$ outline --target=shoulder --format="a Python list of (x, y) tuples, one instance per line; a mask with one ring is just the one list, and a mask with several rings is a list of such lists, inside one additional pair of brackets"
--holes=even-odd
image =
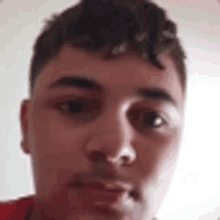
[[(14, 220), (14, 217), (12, 216), (20, 216), (24, 218), (25, 213), (29, 206), (34, 204), (34, 197), (32, 194), (31, 196), (21, 197), (21, 198), (4, 201), (0, 201), (0, 219), (3, 220), (9, 219), (10, 220)], [(18, 217), (17, 219), (19, 219)]]
[(0, 205), (14, 205), (18, 203), (23, 202), (33, 201), (34, 199), (34, 195), (28, 195), (30, 196), (22, 197), (15, 199), (3, 200), (2, 202), (0, 199)]

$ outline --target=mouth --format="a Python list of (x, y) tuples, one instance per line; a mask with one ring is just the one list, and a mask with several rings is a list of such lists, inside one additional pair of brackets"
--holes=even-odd
[(91, 203), (96, 206), (105, 206), (113, 207), (116, 209), (133, 209), (135, 198), (135, 194), (133, 190), (133, 188), (131, 184), (118, 181), (110, 182), (100, 181), (96, 181), (84, 182), (84, 183), (77, 181), (72, 184), (72, 187), (77, 190), (80, 194), (80, 198), (84, 198), (87, 202)]

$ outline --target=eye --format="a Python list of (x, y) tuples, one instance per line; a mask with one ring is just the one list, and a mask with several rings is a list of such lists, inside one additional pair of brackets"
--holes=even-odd
[(141, 119), (142, 119), (142, 122), (144, 127), (155, 128), (159, 128), (166, 124), (166, 122), (164, 118), (157, 113), (155, 112), (146, 112), (148, 113), (143, 113), (143, 115)]
[(129, 112), (129, 116), (133, 125), (139, 130), (144, 131), (148, 130), (159, 129), (163, 127), (164, 126), (168, 125), (169, 119), (161, 113), (160, 113), (157, 111), (151, 109), (147, 110), (136, 109)]
[(62, 99), (57, 101), (55, 107), (63, 114), (69, 117), (74, 117), (75, 115), (75, 119), (73, 120), (88, 120), (92, 118), (98, 113), (98, 110), (100, 110), (100, 104), (99, 99), (91, 98), (78, 98), (74, 99), (70, 99), (62, 100)]
[(69, 101), (67, 102), (58, 104), (60, 105), (60, 109), (65, 112), (67, 113), (74, 114), (79, 114), (83, 112), (85, 112), (86, 108), (89, 105), (87, 104), (89, 103), (85, 102)]

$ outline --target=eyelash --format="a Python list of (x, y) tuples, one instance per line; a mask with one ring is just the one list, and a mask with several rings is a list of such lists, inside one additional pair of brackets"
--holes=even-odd
[[(88, 120), (88, 117), (85, 116), (89, 116), (89, 120), (90, 119), (91, 111), (93, 114), (93, 111), (97, 112), (100, 108), (99, 100), (93, 98), (89, 100), (88, 98), (75, 98), (73, 101), (72, 97), (69, 101), (69, 99), (65, 100), (61, 99), (56, 101), (55, 108), (59, 110), (61, 113), (70, 117), (76, 117), (75, 119), (80, 121), (85, 120), (83, 121)], [(65, 105), (68, 105), (68, 107), (67, 108), (63, 108), (61, 107)], [(70, 103), (71, 104), (73, 105), (70, 106)]]
[[(160, 129), (161, 127), (169, 125), (169, 118), (164, 116), (162, 116), (162, 114), (155, 110), (151, 109), (140, 109), (129, 113), (130, 114), (130, 118), (132, 118), (132, 122), (135, 126), (140, 128), (140, 129), (144, 130), (153, 129)], [(150, 119), (154, 119), (154, 122), (156, 121), (155, 119), (160, 119), (162, 125), (156, 126), (152, 125), (151, 121), (150, 123), (148, 122), (152, 120)], [(143, 123), (141, 124), (141, 129), (140, 126), (140, 125), (136, 124), (141, 120)], [(149, 119), (145, 124), (144, 121), (146, 118)]]
[[(60, 108), (61, 107), (65, 104), (68, 104), (73, 103), (77, 105), (75, 105), (74, 106), (75, 110), (76, 108), (77, 107), (81, 107), (82, 108), (84, 103), (82, 102), (73, 101), (69, 101), (67, 102), (59, 103)], [(80, 114), (78, 112), (76, 113), (74, 111), (74, 113), (70, 110), (66, 110), (62, 109), (61, 110), (69, 114), (73, 114), (74, 115), (75, 114)], [(78, 105), (79, 103), (81, 105), (79, 106)]]
[[(161, 116), (161, 114), (154, 110), (150, 109), (146, 111), (146, 109), (141, 109), (136, 110), (130, 110), (128, 114), (129, 118), (131, 118), (133, 123), (134, 124), (139, 127), (141, 126), (136, 124), (140, 122), (138, 121), (141, 119), (143, 123), (142, 124), (142, 129), (159, 129), (163, 126), (165, 126), (169, 124), (169, 120), (167, 117)], [(75, 100), (70, 100), (59, 102), (56, 104), (56, 108), (62, 112), (63, 114), (68, 115), (71, 117), (79, 117), (83, 115), (84, 114), (91, 114), (91, 109), (85, 111), (89, 103), (88, 99), (82, 99), (84, 100), (83, 102), (81, 98), (80, 100), (82, 101), (77, 101), (77, 99)], [(80, 107), (77, 112), (74, 112), (70, 110), (62, 109), (62, 106), (68, 104), (73, 103), (74, 109), (72, 110), (76, 110), (76, 107)], [(162, 124), (163, 125), (156, 126), (152, 125), (150, 121), (150, 126), (149, 124), (149, 120), (154, 119), (154, 123), (155, 122), (159, 121), (157, 119), (159, 118)], [(83, 120), (87, 120), (87, 119), (84, 115), (82, 118)], [(144, 119), (145, 121), (147, 117), (148, 121), (145, 123), (144, 124)], [(76, 104), (80, 104), (79, 106), (75, 106)], [(92, 106), (95, 107), (95, 105), (90, 105), (92, 108)], [(85, 108), (84, 105), (84, 104), (86, 104)], [(94, 109), (92, 110), (96, 110), (98, 109)], [(145, 113), (147, 114), (142, 114)]]
[[(167, 125), (168, 123), (165, 119), (156, 112), (148, 112), (147, 118), (149, 116), (151, 116), (150, 119), (153, 115), (153, 117), (156, 116), (156, 119), (161, 119), (162, 125), (163, 127), (163, 125)], [(155, 128), (157, 129), (159, 127), (160, 129), (161, 126), (157, 126), (156, 124)], [(157, 122), (157, 120), (154, 121)], [(148, 126), (145, 127), (148, 128)]]

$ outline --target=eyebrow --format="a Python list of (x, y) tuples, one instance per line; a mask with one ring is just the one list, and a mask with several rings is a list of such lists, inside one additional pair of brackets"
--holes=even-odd
[[(102, 86), (100, 85), (92, 79), (85, 77), (79, 76), (75, 76), (77, 77), (62, 77), (57, 80), (50, 85), (49, 88), (75, 87), (90, 91), (96, 91), (100, 92)], [(143, 87), (138, 89), (137, 95), (142, 97), (145, 98), (150, 98), (154, 100), (155, 101), (165, 101), (170, 103), (176, 107), (178, 107), (178, 104), (174, 99), (168, 92), (163, 89), (159, 88), (143, 88)]]
[(100, 91), (100, 86), (94, 80), (87, 78), (79, 76), (75, 77), (62, 77), (60, 78), (56, 81), (52, 83), (49, 87), (49, 88), (53, 88), (72, 87), (83, 88), (81, 89), (96, 91)]
[(159, 100), (162, 101), (168, 102), (172, 104), (173, 105), (178, 108), (178, 104), (176, 100), (166, 91), (164, 89), (158, 88), (140, 88), (138, 91), (138, 95), (141, 95), (139, 96), (147, 98), (151, 98), (155, 101)]

